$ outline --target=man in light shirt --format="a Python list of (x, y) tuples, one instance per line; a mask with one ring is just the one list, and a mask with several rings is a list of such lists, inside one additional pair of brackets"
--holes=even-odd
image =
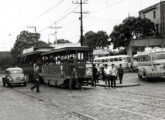
[(112, 68), (110, 69), (111, 81), (111, 86), (112, 88), (116, 88), (116, 83), (117, 71), (114, 65), (115, 64), (112, 64)]
[(107, 87), (107, 82), (109, 87), (110, 85), (110, 68), (106, 63), (105, 66), (104, 70), (105, 76), (105, 87)]

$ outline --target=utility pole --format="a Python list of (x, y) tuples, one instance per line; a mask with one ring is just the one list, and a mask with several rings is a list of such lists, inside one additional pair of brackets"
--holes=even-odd
[(56, 30), (55, 31), (54, 36), (55, 34), (55, 40), (54, 43), (55, 41), (57, 45), (57, 29), (63, 28), (60, 26), (56, 26), (56, 22), (55, 21), (55, 26), (54, 27), (50, 26), (49, 28)]
[[(35, 44), (34, 51), (36, 51), (36, 54), (35, 56), (36, 58), (36, 65), (38, 61), (37, 57), (38, 59), (37, 55), (37, 51), (36, 50), (37, 50), (38, 45), (37, 44), (37, 37), (35, 40)], [(27, 26), (27, 28), (29, 28), (34, 29), (35, 33), (36, 36), (37, 31), (36, 26)], [(36, 48), (35, 49), (35, 47), (36, 47)], [(35, 66), (34, 67), (35, 69)]]
[(73, 4), (80, 4), (80, 12), (74, 12), (76, 13), (80, 13), (80, 18), (79, 16), (80, 24), (80, 43), (82, 47), (83, 45), (84, 40), (83, 35), (83, 14), (87, 14), (90, 12), (83, 12), (83, 8), (82, 5), (85, 4), (89, 4), (85, 2), (87, 1), (86, 0), (82, 1), (83, 0), (78, 1), (80, 2), (76, 1), (77, 2), (72, 1)]
[[(37, 32), (36, 26), (27, 26), (27, 28), (28, 28), (34, 29), (35, 35)], [(35, 43), (37, 47), (37, 39), (35, 39)]]
[(34, 29), (35, 33), (37, 33), (36, 26), (27, 26), (27, 28), (31, 28)]

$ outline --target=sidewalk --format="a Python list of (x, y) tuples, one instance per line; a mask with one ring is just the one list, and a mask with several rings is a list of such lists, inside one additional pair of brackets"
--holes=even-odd
[[(140, 86), (140, 84), (138, 83), (124, 82), (121, 84), (119, 84), (119, 80), (117, 80), (116, 83), (116, 87), (127, 87)], [(98, 83), (95, 85), (105, 87), (105, 82), (101, 80), (100, 79), (99, 83)]]

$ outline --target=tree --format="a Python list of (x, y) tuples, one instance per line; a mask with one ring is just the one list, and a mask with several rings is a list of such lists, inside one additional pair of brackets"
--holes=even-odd
[(129, 44), (130, 40), (134, 38), (134, 37), (137, 38), (141, 37), (143, 38), (148, 36), (152, 36), (156, 34), (154, 23), (150, 20), (146, 18), (134, 17), (129, 17), (124, 20), (123, 21), (121, 24), (114, 26), (112, 33), (110, 34), (111, 42), (112, 44), (113, 42), (114, 48), (125, 47)]
[(70, 41), (62, 39), (58, 39), (57, 42), (57, 44), (70, 43), (72, 43)]
[(108, 37), (107, 33), (103, 31), (99, 31), (96, 33), (92, 31), (90, 31), (86, 33), (84, 37), (84, 41), (83, 45), (89, 46), (91, 48), (95, 49), (97, 47), (101, 48), (102, 46), (102, 48), (108, 46), (109, 44)]
[[(14, 58), (15, 59), (20, 55), (21, 55), (23, 50), (31, 47), (34, 46), (36, 47), (37, 46), (37, 47), (42, 46), (47, 46), (47, 44), (45, 42), (41, 41), (39, 41), (40, 35), (39, 33), (33, 33), (26, 31), (22, 31), (17, 37), (17, 38), (12, 49), (11, 50), (11, 54)], [(36, 43), (37, 41), (37, 44)]]

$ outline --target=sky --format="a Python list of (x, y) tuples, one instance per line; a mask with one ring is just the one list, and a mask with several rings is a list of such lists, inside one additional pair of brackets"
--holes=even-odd
[[(14, 45), (16, 38), (20, 33), (21, 31), (26, 30), (30, 32), (35, 32), (33, 27), (36, 26), (36, 31), (41, 34), (41, 40), (48, 42), (48, 41), (52, 42), (57, 39), (63, 39), (68, 40), (74, 43), (78, 43), (80, 36), (80, 19), (79, 21), (80, 13), (79, 15), (80, 7), (78, 4), (73, 4), (80, 0), (0, 0), (0, 18), (1, 16), (0, 25), (0, 51), (10, 51)], [(126, 17), (131, 16), (138, 16), (138, 12), (143, 9), (161, 1), (159, 0), (84, 0), (88, 4), (83, 4), (83, 11), (87, 13), (83, 15), (83, 32), (84, 34), (89, 31), (93, 31), (96, 32), (101, 31), (105, 31), (109, 35), (112, 31), (114, 26), (121, 23)], [(51, 29), (55, 27), (56, 22), (57, 33), (55, 38), (55, 29)]]

